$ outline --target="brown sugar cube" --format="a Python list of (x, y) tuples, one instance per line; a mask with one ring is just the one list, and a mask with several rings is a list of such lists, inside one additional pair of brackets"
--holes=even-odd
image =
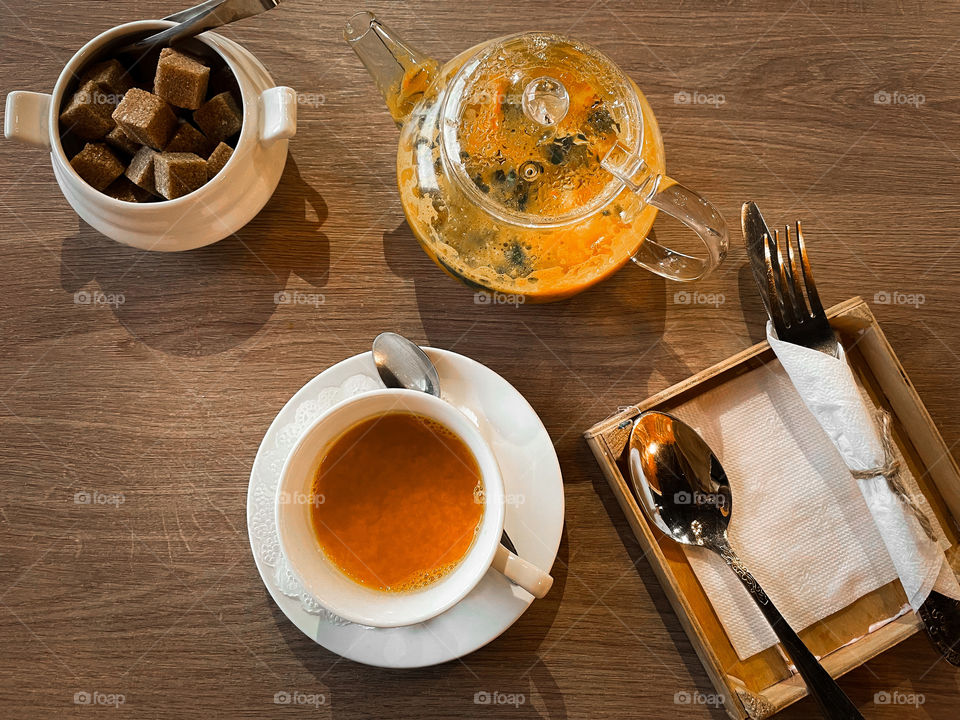
[(115, 96), (108, 87), (94, 81), (88, 81), (76, 91), (67, 105), (60, 114), (61, 132), (69, 132), (83, 139), (96, 140), (104, 137), (116, 125), (111, 117), (116, 107)]
[(108, 88), (116, 95), (123, 96), (133, 85), (133, 81), (122, 64), (114, 58), (91, 66), (81, 76), (81, 84), (90, 81), (98, 82)]
[(206, 94), (211, 69), (195, 59), (190, 57), (171, 48), (164, 48), (160, 54), (154, 82), (154, 93), (175, 106), (195, 110), (202, 106)]
[(229, 160), (234, 150), (227, 144), (220, 142), (210, 155), (207, 161), (208, 165), (208, 175), (210, 179), (219, 173)]
[(207, 164), (205, 160), (193, 153), (160, 153), (155, 160), (155, 173), (157, 189), (162, 196), (168, 199), (174, 199), (190, 193), (199, 188), (207, 182)]
[(150, 201), (153, 197), (152, 193), (136, 185), (124, 176), (120, 176), (104, 190), (104, 193), (116, 199), (127, 202), (136, 203), (141, 203)]
[(216, 141), (221, 141), (239, 132), (242, 126), (242, 112), (237, 103), (230, 92), (223, 92), (213, 97), (194, 112), (193, 117), (196, 124), (209, 139)]
[(134, 155), (141, 147), (141, 145), (129, 137), (118, 125), (105, 136), (105, 142), (115, 150), (120, 151), (129, 156)]
[(80, 152), (71, 159), (70, 163), (74, 169), (86, 182), (97, 190), (102, 191), (124, 172), (124, 166), (120, 161), (104, 143), (88, 143)]
[(194, 127), (189, 122), (181, 120), (177, 130), (169, 142), (164, 149), (164, 152), (173, 153), (179, 153), (188, 152), (196, 154), (200, 156), (206, 156), (209, 152), (211, 142), (198, 130)]
[(155, 182), (155, 159), (160, 154), (148, 147), (143, 146), (132, 158), (125, 172), (126, 177), (139, 187), (153, 194), (157, 194)]
[(163, 99), (144, 90), (134, 87), (127, 92), (113, 113), (112, 117), (128, 136), (140, 143), (158, 150), (163, 148), (171, 138), (177, 127), (177, 118), (171, 108)]

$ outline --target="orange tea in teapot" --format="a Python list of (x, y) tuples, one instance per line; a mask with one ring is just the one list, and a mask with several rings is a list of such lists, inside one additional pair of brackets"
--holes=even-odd
[[(361, 13), (350, 20), (345, 35), (375, 78), (401, 131), (397, 163), (399, 190), (408, 223), (426, 252), (447, 272), (477, 289), (521, 295), (532, 301), (556, 300), (573, 294), (613, 273), (636, 254), (639, 263), (669, 278), (693, 279), (707, 273), (725, 252), (726, 232), (718, 213), (708, 203), (664, 176), (664, 151), (659, 129), (645, 97), (603, 54), (581, 43), (548, 33), (524, 33), (491, 41), (466, 51), (442, 67), (401, 42), (369, 13)], [(703, 204), (703, 212), (713, 220), (710, 257), (705, 263), (652, 243), (642, 248), (659, 208), (677, 214), (700, 234), (694, 198)]]

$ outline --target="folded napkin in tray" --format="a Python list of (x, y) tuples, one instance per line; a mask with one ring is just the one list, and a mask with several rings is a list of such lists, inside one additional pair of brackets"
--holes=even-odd
[[(731, 544), (792, 627), (798, 631), (850, 604), (860, 597), (898, 577), (866, 503), (843, 460), (806, 407), (779, 361), (771, 361), (689, 400), (672, 412), (698, 430), (722, 462), (732, 489), (732, 518), (728, 531)], [(777, 638), (737, 578), (718, 556), (702, 548), (684, 546), (684, 551), (740, 657), (744, 659), (777, 643)]]
[(960, 586), (944, 555), (945, 540), (924, 498), (906, 471), (902, 458), (898, 457), (885, 426), (885, 421), (865, 399), (847, 362), (842, 347), (837, 358), (806, 347), (778, 340), (772, 325), (767, 323), (768, 341), (807, 407), (826, 433), (853, 474), (896, 570), (912, 609), (917, 610), (933, 589), (955, 599), (960, 599)]

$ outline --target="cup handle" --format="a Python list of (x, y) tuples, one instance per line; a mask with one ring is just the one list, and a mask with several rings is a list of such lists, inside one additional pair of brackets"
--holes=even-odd
[(269, 143), (282, 139), (289, 139), (295, 136), (297, 119), (297, 94), (291, 87), (278, 86), (266, 89), (260, 96), (261, 112), (260, 137), (262, 142)]
[(665, 278), (677, 281), (688, 282), (703, 278), (719, 265), (726, 256), (729, 242), (726, 222), (714, 205), (698, 194), (664, 175), (653, 172), (641, 157), (618, 142), (608, 153), (602, 162), (603, 167), (616, 176), (646, 203), (676, 218), (693, 230), (704, 244), (706, 252), (704, 257), (693, 256), (673, 250), (650, 239), (645, 239), (632, 259), (639, 265)]
[(50, 105), (52, 101), (52, 95), (26, 91), (13, 91), (7, 95), (5, 107), (4, 135), (8, 139), (12, 139), (43, 148), (50, 148), (49, 121)]
[(493, 568), (502, 574), (509, 580), (525, 590), (538, 599), (543, 598), (553, 585), (553, 579), (550, 575), (531, 563), (510, 552), (502, 543), (498, 545), (492, 564)]

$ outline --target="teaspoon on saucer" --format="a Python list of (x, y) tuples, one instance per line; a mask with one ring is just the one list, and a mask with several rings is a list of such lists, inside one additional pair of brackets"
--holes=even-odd
[[(424, 392), (440, 398), (440, 386), (439, 373), (430, 359), (419, 346), (400, 334), (385, 331), (374, 339), (372, 347), (373, 359), (382, 382), (389, 388), (402, 388)], [(519, 557), (515, 546), (504, 528), (502, 532), (500, 547), (494, 563), (510, 581), (523, 587), (539, 598), (544, 596), (552, 585), (552, 577), (531, 563)]]
[(732, 497), (727, 477), (718, 459), (707, 444), (693, 428), (666, 413), (647, 411), (638, 417), (631, 433), (629, 445), (629, 467), (634, 492), (646, 516), (662, 531), (679, 543), (704, 547), (718, 554), (737, 575), (773, 629), (826, 718), (833, 720), (863, 720), (860, 712), (789, 625), (735, 553), (727, 540), (727, 529), (732, 511)]
[[(387, 388), (403, 388), (425, 392), (440, 398), (440, 383), (438, 371), (430, 359), (417, 344), (399, 334), (391, 332), (382, 332), (374, 339), (372, 347), (373, 357), (380, 379)], [(515, 555), (517, 550), (504, 529), (500, 542)]]
[(440, 386), (439, 375), (433, 363), (419, 346), (400, 334), (389, 332), (383, 332), (374, 339), (372, 347), (373, 357), (380, 379), (387, 388), (404, 388), (424, 392), (440, 398)]

